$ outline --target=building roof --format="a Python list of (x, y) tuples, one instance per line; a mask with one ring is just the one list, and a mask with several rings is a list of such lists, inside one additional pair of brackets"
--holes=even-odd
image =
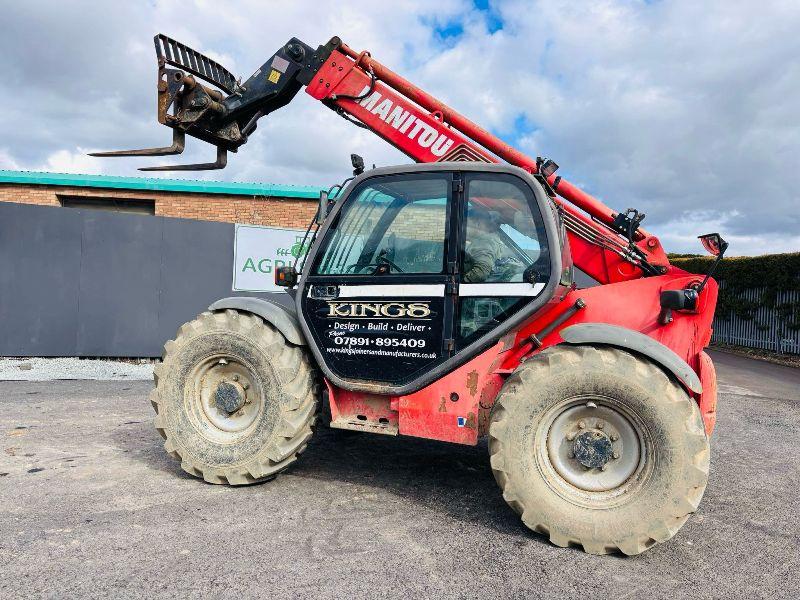
[(98, 188), (179, 192), (188, 193), (222, 194), (317, 199), (321, 188), (313, 186), (304, 186), (258, 183), (225, 182), (219, 181), (174, 179), (55, 173), (31, 171), (0, 170), (0, 183)]

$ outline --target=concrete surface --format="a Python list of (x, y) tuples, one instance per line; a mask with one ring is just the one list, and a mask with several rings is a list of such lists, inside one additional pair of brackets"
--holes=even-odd
[(709, 487), (699, 510), (673, 540), (634, 558), (590, 556), (576, 550), (556, 548), (525, 529), (501, 498), (488, 467), (485, 444), (474, 448), (322, 430), (292, 472), (264, 485), (233, 489), (208, 485), (184, 475), (162, 450), (160, 438), (152, 427), (147, 382), (0, 382), (0, 597), (342, 597), (605, 598), (797, 598), (798, 553), (797, 492), (800, 482), (797, 442), (800, 431), (800, 371), (725, 354), (716, 354), (722, 388)]

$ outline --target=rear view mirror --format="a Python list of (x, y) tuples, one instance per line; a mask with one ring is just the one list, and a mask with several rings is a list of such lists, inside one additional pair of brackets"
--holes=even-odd
[(716, 257), (708, 272), (699, 287), (695, 288), (698, 296), (703, 290), (708, 281), (714, 273), (728, 247), (728, 243), (723, 239), (719, 233), (712, 233), (698, 236), (703, 246), (708, 252)]
[(712, 233), (699, 236), (702, 244), (706, 251), (715, 256), (718, 256), (724, 253), (728, 246), (728, 243), (721, 237), (719, 233)]
[(329, 200), (328, 191), (320, 191), (320, 194), (318, 210), (316, 218), (316, 222), (321, 225), (324, 221), (327, 215)]

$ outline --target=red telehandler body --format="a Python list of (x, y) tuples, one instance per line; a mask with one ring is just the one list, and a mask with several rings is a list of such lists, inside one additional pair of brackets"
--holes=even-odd
[[(555, 162), (524, 155), (373, 59), (368, 52), (356, 52), (336, 37), (315, 49), (293, 38), (243, 83), (213, 60), (161, 34), (155, 38), (158, 61), (158, 120), (173, 129), (172, 147), (95, 154), (101, 156), (155, 156), (181, 153), (187, 134), (217, 146), (217, 161), (209, 164), (149, 167), (142, 170), (220, 169), (253, 132), (259, 119), (290, 102), (301, 89), (355, 125), (371, 130), (420, 164), (364, 171), (362, 159), (353, 155), (354, 177), (321, 195), (318, 213), (306, 234), (310, 249), (301, 264), (277, 269), (275, 282), (288, 289), (290, 304), (262, 298), (233, 297), (219, 300), (166, 344), (151, 400), (166, 448), (186, 471), (210, 482), (237, 485), (270, 479), (289, 466), (306, 447), (324, 397), (328, 401), (331, 427), (394, 435), (400, 434), (473, 445), (487, 435), (492, 469), (505, 499), (528, 527), (561, 546), (576, 545), (590, 552), (635, 554), (674, 535), (700, 502), (709, 475), (709, 437), (714, 427), (717, 393), (714, 366), (706, 353), (717, 296), (716, 282), (672, 267), (658, 239), (640, 227), (644, 215), (633, 209), (618, 213), (555, 174)], [(717, 234), (701, 236), (705, 248), (721, 259), (728, 244)], [(574, 282), (577, 267), (600, 284), (580, 290)]]

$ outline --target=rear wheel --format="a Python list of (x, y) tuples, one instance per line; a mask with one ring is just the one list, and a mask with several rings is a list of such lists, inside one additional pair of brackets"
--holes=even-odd
[(544, 351), (522, 364), (503, 386), (492, 412), (489, 447), (494, 475), (508, 504), (521, 515), (523, 522), (558, 546), (578, 546), (595, 555), (619, 551), (636, 555), (658, 542), (671, 538), (698, 506), (706, 485), (709, 466), (709, 447), (698, 408), (681, 387), (651, 362), (615, 348), (558, 346)]
[(315, 423), (318, 393), (315, 375), (303, 349), (288, 343), (280, 332), (255, 315), (228, 310), (220, 313), (203, 313), (197, 319), (182, 326), (176, 339), (166, 343), (162, 364), (155, 369), (156, 386), (150, 398), (156, 413), (155, 426), (165, 439), (165, 447), (186, 472), (212, 483), (237, 485), (257, 482), (271, 478), (289, 466), (305, 448)]

